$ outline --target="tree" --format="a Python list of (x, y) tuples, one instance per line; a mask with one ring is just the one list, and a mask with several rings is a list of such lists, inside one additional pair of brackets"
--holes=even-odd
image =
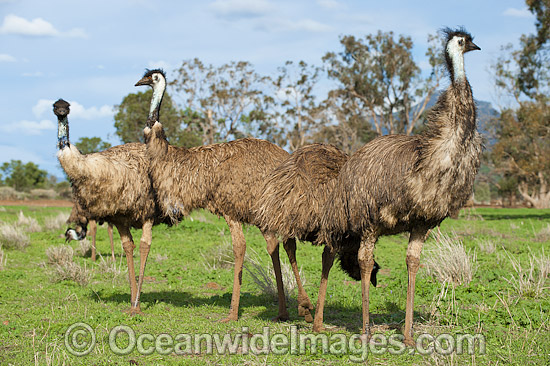
[(392, 32), (385, 33), (380, 31), (374, 35), (368, 35), (363, 39), (358, 39), (353, 36), (344, 36), (339, 40), (344, 49), (340, 53), (329, 52), (323, 58), (328, 70), (328, 76), (338, 82), (339, 87), (330, 94), (331, 98), (348, 100), (344, 103), (340, 102), (334, 104), (348, 107), (350, 112), (361, 114), (355, 118), (371, 121), (378, 135), (400, 133), (411, 134), (421, 117), (430, 98), (436, 90), (443, 73), (442, 58), (434, 52), (438, 37), (429, 36), (430, 46), (426, 54), (433, 69), (428, 77), (422, 77), (420, 70), (412, 58), (413, 43), (410, 37), (401, 35), (396, 38)]
[(501, 92), (512, 97), (514, 103), (503, 108), (497, 126), (496, 136), (498, 141), (493, 148), (492, 158), (496, 167), (508, 181), (516, 182), (519, 193), (532, 207), (543, 208), (550, 208), (550, 190), (548, 186), (550, 178), (550, 106), (548, 105), (550, 89), (550, 50), (548, 46), (550, 33), (550, 0), (526, 0), (529, 9), (536, 17), (536, 34), (521, 35), (519, 50), (510, 45), (503, 47), (503, 54), (498, 58), (493, 66), (497, 89)]
[(261, 113), (256, 109), (262, 105), (263, 94), (262, 89), (269, 79), (261, 76), (254, 71), (252, 65), (246, 61), (232, 62), (218, 67), (203, 64), (198, 58), (184, 61), (177, 71), (178, 75), (176, 79), (170, 83), (181, 95), (184, 105), (191, 110), (196, 111), (198, 115), (195, 121), (201, 134), (202, 142), (208, 144), (227, 140), (233, 138), (243, 137), (247, 128), (247, 124), (253, 123), (255, 118), (265, 117), (266, 113)]
[(273, 141), (282, 146), (288, 145), (289, 149), (293, 151), (307, 144), (312, 142), (312, 136), (318, 128), (319, 122), (318, 116), (319, 112), (319, 108), (316, 103), (313, 90), (318, 80), (321, 69), (318, 67), (308, 65), (305, 61), (301, 61), (296, 64), (292, 61), (287, 61), (284, 66), (279, 68), (279, 74), (273, 82), (275, 90), (273, 102), (275, 111), (268, 120), (274, 128), (279, 130), (278, 133), (279, 139)]
[[(149, 111), (152, 94), (152, 89), (145, 92), (129, 93), (120, 104), (115, 106), (116, 113), (114, 117), (115, 121), (115, 127), (117, 136), (125, 143), (134, 142), (144, 142), (143, 135), (143, 131)], [(182, 129), (183, 118), (180, 112), (175, 106), (169, 94), (165, 93), (161, 107), (160, 116), (167, 137), (172, 144), (176, 145), (181, 144), (179, 134)]]
[(24, 164), (19, 160), (11, 160), (8, 164), (8, 162), (3, 163), (0, 169), (2, 173), (4, 184), (12, 187), (18, 191), (26, 191), (35, 188), (43, 188), (47, 185), (48, 179), (48, 175), (47, 171), (39, 169), (37, 165), (31, 162)]
[(506, 178), (506, 186), (509, 190), (509, 183), (517, 181), (516, 185), (522, 197), (532, 206), (538, 208), (550, 208), (550, 202), (550, 141), (550, 106), (539, 101), (526, 101), (521, 103), (517, 110), (509, 109), (502, 112), (500, 119), (500, 125), (497, 133), (499, 140), (493, 147), (493, 158), (496, 162), (496, 166)]
[(109, 148), (111, 145), (110, 143), (102, 141), (100, 137), (82, 137), (74, 144), (82, 154), (88, 154), (98, 152)]

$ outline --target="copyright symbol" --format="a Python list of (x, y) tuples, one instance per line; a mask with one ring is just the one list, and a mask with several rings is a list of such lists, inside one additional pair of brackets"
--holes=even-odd
[(92, 350), (95, 345), (96, 341), (95, 334), (93, 330), (89, 325), (85, 323), (80, 322), (71, 325), (67, 330), (65, 334), (64, 340), (66, 348), (72, 355), (77, 356), (83, 356), (89, 354)]

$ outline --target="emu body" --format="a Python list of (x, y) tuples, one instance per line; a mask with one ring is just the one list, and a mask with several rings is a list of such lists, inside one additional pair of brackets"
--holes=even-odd
[[(204, 208), (217, 215), (224, 217), (230, 229), (235, 260), (233, 292), (230, 312), (225, 321), (238, 320), (238, 313), (243, 263), (246, 245), (242, 228), (243, 223), (256, 224), (257, 219), (254, 209), (254, 205), (261, 192), (262, 183), (266, 176), (290, 154), (272, 143), (263, 140), (247, 138), (224, 143), (188, 148), (174, 147), (168, 143), (161, 123), (157, 120), (159, 115), (157, 105), (152, 103), (148, 123), (145, 132), (147, 155), (150, 160), (150, 174), (160, 209), (163, 215), (175, 221), (188, 214), (195, 209)], [(161, 70), (151, 70), (135, 85), (150, 85), (154, 90), (153, 95), (159, 95), (154, 91), (166, 84), (164, 74)], [(268, 251), (272, 258), (275, 270), (280, 272), (277, 238), (271, 233), (262, 231), (267, 243)], [(277, 286), (282, 295), (282, 281)]]
[[(428, 124), (425, 133), (415, 136), (393, 135), (376, 138), (354, 153), (342, 168), (323, 212), (321, 239), (337, 251), (346, 249), (341, 247), (342, 239), (348, 237), (358, 237), (361, 241), (358, 251), (358, 260), (361, 274), (363, 319), (362, 331), (368, 335), (369, 319), (369, 281), (374, 264), (373, 252), (378, 236), (410, 232), (406, 261), (408, 270), (408, 284), (404, 335), (406, 344), (413, 345), (412, 326), (415, 280), (419, 267), (421, 249), (429, 231), (444, 219), (464, 206), (472, 193), (475, 176), (479, 167), (479, 158), (482, 148), (481, 138), (476, 129), (476, 109), (471, 90), (463, 69), (463, 53), (479, 48), (472, 41), (471, 35), (462, 30), (446, 30), (447, 37), (446, 56), (451, 82), (450, 87), (442, 93), (433, 109), (427, 114)], [(322, 311), (315, 316), (314, 329), (322, 329)]]
[[(277, 233), (281, 238), (297, 281), (298, 291), (298, 311), (300, 315), (310, 314), (313, 307), (309, 298), (302, 285), (299, 275), (296, 259), (296, 239), (315, 243), (321, 226), (322, 209), (333, 188), (340, 169), (348, 159), (348, 155), (331, 145), (323, 144), (313, 144), (301, 148), (292, 153), (286, 160), (270, 173), (264, 184), (263, 191), (257, 202), (258, 208), (259, 227), (266, 231)], [(340, 252), (340, 264), (345, 271), (357, 280), (360, 279), (357, 258), (357, 250), (359, 246), (359, 240), (355, 237), (352, 242), (347, 243), (344, 247), (356, 249)], [(325, 293), (322, 288), (326, 286), (326, 277), (324, 273), (321, 282), (321, 287), (318, 303), (324, 303), (324, 299), (321, 295)], [(329, 260), (328, 254), (323, 253), (323, 261)], [(376, 286), (376, 278), (374, 273), (371, 279)]]

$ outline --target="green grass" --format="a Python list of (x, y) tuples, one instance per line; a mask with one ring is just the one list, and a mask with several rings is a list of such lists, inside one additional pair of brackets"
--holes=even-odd
[[(179, 355), (159, 349), (146, 356), (135, 349), (128, 355), (116, 355), (109, 344), (109, 335), (116, 326), (129, 326), (137, 336), (150, 333), (155, 339), (164, 332), (174, 338), (179, 334), (214, 334), (234, 336), (241, 333), (260, 334), (268, 327), (271, 337), (277, 333), (288, 335), (295, 331), (301, 335), (311, 334), (311, 325), (298, 318), (296, 301), (289, 303), (290, 322), (273, 324), (270, 319), (277, 315), (276, 299), (260, 292), (248, 273), (244, 271), (239, 321), (230, 323), (219, 322), (228, 314), (232, 288), (233, 270), (221, 267), (211, 270), (203, 262), (203, 256), (215, 252), (215, 248), (230, 240), (228, 228), (223, 220), (200, 210), (176, 227), (157, 226), (153, 231), (153, 240), (141, 299), (144, 316), (129, 317), (123, 310), (129, 308), (129, 287), (125, 271), (126, 263), (115, 229), (116, 273), (107, 272), (100, 264), (74, 254), (74, 261), (92, 273), (88, 286), (81, 286), (72, 281), (53, 282), (52, 266), (47, 264), (46, 248), (64, 244), (63, 229), (30, 233), (31, 243), (25, 250), (3, 249), (7, 258), (4, 270), (0, 271), (0, 365), (97, 364), (141, 365), (160, 364), (286, 364), (336, 365), (349, 363), (354, 349), (346, 349), (344, 354), (324, 354), (306, 347), (305, 352), (274, 352), (259, 355), (239, 348), (236, 353), (207, 354), (205, 341), (201, 353)], [(459, 220), (444, 220), (440, 232), (460, 238), (467, 250), (476, 251), (478, 268), (470, 284), (454, 288), (439, 283), (420, 269), (416, 285), (414, 334), (449, 335), (481, 333), (485, 338), (486, 352), (482, 355), (477, 348), (474, 355), (412, 354), (368, 353), (369, 364), (392, 365), (436, 364), (441, 365), (547, 365), (550, 361), (550, 282), (547, 278), (542, 294), (527, 292), (520, 297), (509, 279), (516, 274), (508, 257), (516, 258), (527, 268), (530, 256), (550, 255), (550, 244), (537, 235), (550, 224), (550, 210), (512, 209), (477, 209), (463, 211)], [(378, 276), (378, 288), (371, 288), (370, 311), (375, 333), (394, 337), (401, 334), (404, 318), (407, 277), (405, 258), (407, 239), (405, 235), (382, 238), (377, 244), (375, 256), (382, 269)], [(324, 319), (328, 337), (344, 336), (346, 340), (361, 330), (361, 285), (347, 277), (336, 264), (331, 271)], [(322, 248), (303, 243), (298, 245), (298, 261), (307, 279), (306, 290), (315, 305), (320, 277)], [(71, 325), (79, 322), (87, 323), (96, 334), (96, 345), (88, 355), (79, 357), (70, 354), (65, 345), (65, 333)], [(20, 210), (43, 226), (45, 219), (69, 208), (0, 207), (0, 222), (15, 223)], [(266, 265), (270, 262), (263, 238), (256, 228), (247, 226), (245, 232), (247, 247), (255, 250)], [(107, 258), (110, 252), (106, 228), (99, 227), (97, 238), (98, 251)], [(480, 241), (493, 241), (496, 249), (491, 253), (480, 250)], [(120, 349), (128, 344), (128, 334), (120, 333), (116, 341)], [(134, 241), (139, 244), (140, 230), (134, 230)], [(431, 237), (424, 248), (435, 245)], [(286, 254), (281, 249), (281, 258), (286, 261)], [(83, 337), (75, 337), (78, 342), (87, 340)], [(79, 243), (70, 242), (75, 250)], [(134, 259), (139, 260), (137, 248)]]

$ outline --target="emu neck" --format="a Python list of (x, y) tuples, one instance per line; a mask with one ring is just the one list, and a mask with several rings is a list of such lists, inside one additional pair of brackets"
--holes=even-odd
[(465, 81), (466, 77), (464, 67), (464, 56), (463, 52), (456, 48), (456, 43), (453, 42), (448, 44), (446, 52), (447, 52), (447, 62), (451, 64), (448, 65), (451, 76), (451, 80), (453, 84), (457, 83), (461, 83)]
[(161, 79), (158, 84), (153, 87), (153, 96), (151, 102), (149, 116), (147, 122), (147, 127), (152, 127), (155, 121), (159, 121), (160, 115), (160, 108), (165, 90), (166, 86), (164, 79)]
[(57, 146), (60, 150), (70, 145), (69, 140), (69, 131), (68, 120), (67, 116), (62, 116), (64, 117), (58, 117), (58, 141)]

